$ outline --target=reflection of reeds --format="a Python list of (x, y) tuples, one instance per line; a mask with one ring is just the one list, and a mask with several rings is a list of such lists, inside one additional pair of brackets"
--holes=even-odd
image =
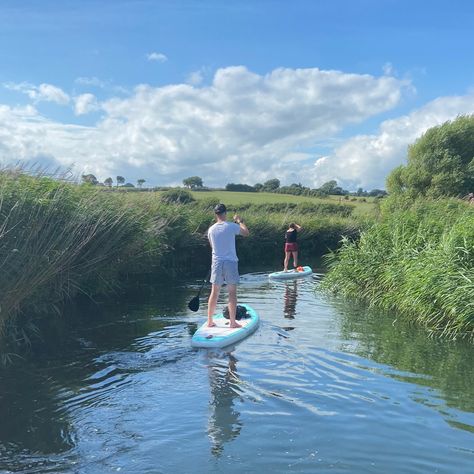
[(372, 305), (391, 310), (397, 310), (402, 314), (444, 335), (474, 337), (474, 210), (455, 200), (438, 201), (419, 201), (408, 207), (389, 202), (380, 222), (362, 234), (360, 241), (356, 243), (347, 240), (337, 255), (332, 269), (324, 283), (325, 287), (346, 296), (366, 300)]

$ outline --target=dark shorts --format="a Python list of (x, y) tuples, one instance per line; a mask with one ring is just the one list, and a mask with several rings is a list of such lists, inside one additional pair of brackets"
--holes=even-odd
[(298, 245), (295, 241), (294, 243), (285, 243), (285, 252), (293, 252), (298, 251)]

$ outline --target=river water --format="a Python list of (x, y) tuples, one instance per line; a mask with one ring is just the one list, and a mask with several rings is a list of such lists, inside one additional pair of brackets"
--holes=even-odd
[(197, 314), (187, 310), (187, 302), (196, 294), (200, 281), (174, 281), (116, 302), (88, 307), (80, 323), (66, 323), (67, 330), (51, 336), (43, 353), (0, 373), (0, 472), (42, 473), (256, 473), (321, 472), (346, 473), (474, 473), (474, 346), (462, 341), (445, 341), (429, 337), (426, 332), (382, 314), (327, 297), (318, 291), (322, 274), (288, 283), (270, 282), (265, 272), (244, 273), (239, 291), (240, 301), (251, 304), (262, 316), (259, 330), (231, 349), (210, 351), (191, 349), (190, 337), (204, 320), (205, 302)]

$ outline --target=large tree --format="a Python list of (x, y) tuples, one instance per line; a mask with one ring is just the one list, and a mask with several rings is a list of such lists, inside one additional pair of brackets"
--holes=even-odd
[(464, 196), (474, 190), (474, 115), (460, 116), (456, 119), (432, 128), (427, 131), (409, 147), (407, 164), (395, 168), (388, 177), (386, 182), (388, 193), (399, 194), (405, 194), (411, 197), (424, 196), (434, 197), (449, 196)]
[(193, 176), (183, 180), (183, 185), (191, 189), (200, 188), (204, 187), (203, 186), (203, 179), (197, 176)]
[(272, 178), (274, 179), (267, 180), (267, 181), (263, 183), (263, 191), (270, 191), (268, 192), (276, 191), (280, 186), (280, 180), (276, 178)]
[(98, 181), (94, 174), (86, 174), (84, 175), (82, 175), (82, 182), (86, 184), (97, 185), (98, 183)]

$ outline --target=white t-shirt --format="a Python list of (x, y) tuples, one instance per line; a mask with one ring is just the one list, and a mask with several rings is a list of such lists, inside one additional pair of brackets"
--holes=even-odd
[(236, 262), (238, 261), (235, 244), (235, 236), (240, 234), (240, 225), (235, 223), (226, 221), (222, 222), (217, 222), (208, 229), (208, 238), (212, 247), (212, 256), (213, 260), (222, 261), (232, 261)]

